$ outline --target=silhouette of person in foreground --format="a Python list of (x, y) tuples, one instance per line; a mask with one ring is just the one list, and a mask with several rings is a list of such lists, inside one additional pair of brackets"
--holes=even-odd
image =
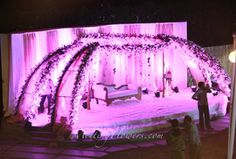
[(197, 127), (192, 120), (192, 118), (188, 115), (186, 115), (184, 119), (184, 125), (187, 138), (187, 140), (186, 140), (189, 150), (189, 159), (201, 159), (201, 153), (200, 155), (201, 149), (201, 143), (199, 133)]
[(184, 159), (185, 157), (185, 139), (183, 133), (180, 129), (179, 127), (179, 123), (177, 119), (174, 119), (169, 121), (171, 125), (171, 128), (167, 134), (166, 137), (167, 144), (170, 145), (171, 153), (171, 159)]

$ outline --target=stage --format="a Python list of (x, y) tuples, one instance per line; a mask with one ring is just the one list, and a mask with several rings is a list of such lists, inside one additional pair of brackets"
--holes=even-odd
[[(85, 109), (81, 106), (79, 106), (79, 117), (78, 115), (79, 124), (74, 127), (73, 134), (77, 134), (77, 130), (83, 130), (86, 135), (92, 135), (96, 129), (102, 132), (102, 136), (122, 135), (127, 134), (134, 134), (151, 131), (159, 130), (165, 128), (169, 126), (167, 120), (175, 118), (182, 119), (187, 114), (191, 116), (196, 120), (198, 120), (198, 113), (197, 102), (191, 98), (194, 93), (189, 89), (187, 89), (178, 93), (174, 93), (171, 95), (164, 98), (160, 97), (159, 98), (155, 97), (154, 93), (144, 94), (143, 93), (141, 102), (134, 97), (130, 99), (124, 100), (115, 100), (111, 105), (107, 106), (105, 102), (101, 101), (97, 105), (95, 99), (91, 99), (91, 109), (89, 110)], [(213, 94), (208, 94), (208, 98), (210, 114), (211, 117), (222, 116), (226, 115), (227, 103), (228, 101), (226, 96), (220, 93), (216, 96), (211, 95)], [(31, 122), (35, 124), (32, 126), (42, 126), (50, 121), (50, 116), (46, 113), (36, 115), (36, 120), (32, 119)]]
[[(170, 96), (163, 98), (158, 98), (154, 96), (154, 93), (146, 94), (142, 94), (142, 100), (138, 101), (135, 97), (124, 101), (120, 100), (114, 101), (111, 105), (107, 106), (105, 102), (100, 101), (97, 105), (95, 99), (91, 99), (91, 110), (81, 108), (79, 115), (79, 124), (76, 129), (79, 130), (83, 130), (85, 134), (90, 135), (96, 130), (101, 130), (102, 136), (106, 136), (126, 134), (139, 133), (143, 132), (159, 130), (169, 126), (166, 120), (168, 119), (175, 118), (181, 119), (187, 114), (191, 115), (195, 119), (193, 120), (198, 120), (198, 115), (197, 102), (190, 97), (194, 94), (190, 89), (187, 89), (178, 93), (174, 93)], [(210, 113), (211, 117), (216, 116), (222, 116), (226, 114), (226, 109), (228, 100), (226, 96), (222, 94), (215, 96), (208, 94), (208, 98)]]
[[(173, 24), (166, 23), (142, 24), (128, 24), (101, 26), (81, 28), (59, 29), (52, 31), (37, 32), (12, 35), (13, 52), (11, 56), (12, 68), (9, 90), (9, 106), (24, 118), (29, 120), (33, 126), (37, 126), (42, 127), (49, 124), (55, 124), (60, 123), (62, 118), (71, 128), (73, 134), (77, 134), (78, 130), (83, 130), (85, 134), (91, 135), (96, 130), (102, 131), (102, 136), (136, 133), (151, 131), (163, 128), (168, 126), (166, 120), (170, 118), (183, 118), (185, 114), (190, 114), (196, 121), (198, 117), (197, 102), (191, 99), (192, 94), (191, 90), (185, 90), (187, 85), (191, 86), (196, 85), (197, 82), (202, 81), (212, 86), (212, 80), (217, 84), (220, 90), (224, 93), (217, 96), (209, 95), (210, 112), (212, 116), (216, 116), (225, 115), (227, 103), (227, 98), (230, 94), (230, 88), (228, 87), (231, 82), (230, 78), (216, 58), (211, 56), (202, 48), (198, 45), (186, 39), (187, 37), (186, 22)], [(91, 110), (84, 109), (81, 101), (85, 94), (97, 83), (114, 84), (118, 87), (125, 84), (130, 84), (133, 86), (141, 86), (153, 91), (160, 90), (167, 90), (168, 86), (178, 87), (180, 91), (164, 98), (156, 98), (153, 92), (143, 96), (141, 102), (134, 98), (123, 101), (116, 100), (108, 108), (105, 103), (96, 104), (95, 98), (91, 100)], [(64, 40), (64, 35), (72, 35), (67, 38)], [(39, 56), (36, 60), (35, 52)]]

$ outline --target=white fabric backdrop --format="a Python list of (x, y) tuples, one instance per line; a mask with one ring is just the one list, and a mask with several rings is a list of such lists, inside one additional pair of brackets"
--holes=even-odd
[[(161, 34), (166, 34), (178, 36), (183, 38), (187, 38), (187, 22), (177, 22), (175, 23), (163, 23), (141, 24), (129, 24), (109, 25), (96, 27), (82, 28), (55, 29), (46, 31), (12, 34), (11, 39), (11, 51), (10, 66), (11, 70), (9, 72), (10, 83), (9, 84), (9, 90), (12, 90), (9, 94), (9, 108), (10, 114), (15, 109), (13, 109), (16, 104), (16, 100), (19, 95), (22, 86), (25, 80), (32, 70), (48, 53), (52, 52), (58, 48), (68, 44), (75, 40), (77, 36), (84, 32), (89, 33), (94, 33), (98, 32), (103, 33), (116, 33), (123, 34), (121, 33), (132, 34), (148, 34), (152, 35)], [(116, 62), (116, 67), (124, 66), (124, 61), (120, 60), (120, 63)], [(183, 78), (178, 75), (173, 74), (173, 78), (175, 78), (177, 82), (178, 78)], [(126, 73), (134, 75), (134, 74), (130, 68), (130, 72)], [(118, 69), (117, 77), (120, 73)], [(117, 57), (118, 59), (122, 59), (122, 57)], [(145, 55), (138, 55), (141, 56), (147, 56)], [(130, 77), (126, 80), (129, 81)], [(155, 67), (151, 69), (156, 69)]]
[[(105, 83), (108, 84), (115, 84), (118, 86), (125, 84), (131, 84), (147, 88), (152, 91), (157, 91), (163, 90), (163, 80), (162, 82), (163, 74), (163, 53), (165, 62), (164, 71), (165, 74), (168, 70), (172, 72), (172, 82), (173, 86), (177, 86), (181, 89), (186, 88), (187, 84), (187, 69), (186, 62), (182, 60), (180, 54), (183, 53), (173, 47), (171, 45), (168, 49), (158, 50), (158, 52), (147, 51), (139, 52), (128, 52), (122, 51), (110, 53), (113, 50), (96, 49), (96, 59), (92, 65), (96, 66), (98, 62), (98, 70), (90, 71), (94, 73), (89, 76), (92, 81)], [(94, 79), (91, 78), (95, 77)]]

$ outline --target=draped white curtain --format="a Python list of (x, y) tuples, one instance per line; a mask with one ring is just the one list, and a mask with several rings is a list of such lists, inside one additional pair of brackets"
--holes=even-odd
[[(154, 91), (155, 90), (161, 90), (163, 85), (162, 83), (163, 69), (162, 56), (164, 52), (163, 50), (156, 52), (151, 52), (150, 50), (146, 52), (130, 52), (120, 51), (118, 52), (114, 51), (110, 55), (110, 50), (102, 49), (97, 49), (96, 60), (93, 60), (94, 63), (98, 63), (99, 65), (97, 70), (93, 71), (93, 75), (91, 75), (91, 80), (95, 82), (100, 82), (108, 84), (115, 84), (118, 86), (125, 84), (131, 84), (139, 86), (146, 87), (150, 90)], [(166, 66), (165, 67), (165, 72), (170, 70), (174, 72), (174, 68), (170, 65), (171, 61), (170, 59), (174, 58), (174, 56), (171, 58), (171, 53), (167, 51), (165, 57), (166, 55), (165, 62)], [(178, 66), (179, 68), (183, 68), (183, 73), (186, 65), (182, 66)], [(182, 78), (182, 81), (185, 81), (187, 79)], [(92, 64), (93, 66), (97, 64)]]
[[(163, 86), (162, 81), (163, 72), (162, 67), (162, 55), (164, 52), (165, 58), (165, 66), (164, 71), (166, 72), (169, 70), (174, 72), (175, 67), (182, 68), (184, 74), (186, 74), (186, 78), (182, 76), (180, 81), (180, 76), (175, 73), (172, 74), (174, 78), (173, 83), (177, 86), (182, 82), (186, 80), (187, 76), (187, 72), (186, 65), (183, 65), (183, 61), (178, 61), (178, 57), (174, 56), (174, 52), (173, 48), (168, 50), (162, 51), (155, 53), (149, 51), (140, 53), (134, 53), (129, 55), (128, 56), (129, 52), (118, 52), (112, 51), (112, 56), (109, 51), (107, 52), (103, 52), (98, 51), (99, 57), (99, 70), (97, 74), (98, 78), (94, 81), (102, 82), (108, 84), (115, 84), (118, 86), (124, 84), (133, 84), (148, 88), (150, 90), (155, 90), (153, 89), (161, 90)], [(150, 35), (165, 34), (177, 36), (184, 38), (187, 38), (187, 34), (186, 23), (158, 23), (156, 24), (135, 24), (113, 25), (97, 27), (85, 28), (76, 28), (72, 31), (79, 37), (80, 35), (97, 32), (100, 33), (113, 33), (126, 34), (130, 35), (135, 34), (146, 34)], [(127, 44), (132, 44), (132, 40), (128, 40)], [(140, 44), (145, 44), (145, 41), (140, 41)], [(182, 84), (180, 87), (184, 87)]]
[[(162, 34), (167, 34), (185, 38), (187, 38), (187, 22), (177, 22), (175, 23), (162, 23), (140, 24), (129, 24), (109, 25), (96, 27), (78, 28), (58, 29), (45, 31), (13, 34), (11, 35), (10, 54), (8, 54), (10, 63), (9, 65), (11, 69), (6, 76), (10, 78), (9, 88), (6, 92), (10, 89), (9, 97), (5, 96), (5, 101), (8, 97), (9, 106), (6, 103), (5, 107), (9, 107), (8, 111), (12, 113), (16, 104), (16, 100), (20, 92), (25, 80), (36, 66), (44, 57), (58, 48), (69, 44), (82, 34), (92, 33), (129, 34), (147, 34), (151, 35)], [(159, 69), (162, 64), (159, 62), (162, 54), (150, 54), (150, 51), (143, 54), (132, 55), (126, 59), (124, 54), (118, 54), (112, 57), (112, 59), (102, 59), (102, 57), (97, 57), (102, 61), (107, 61), (99, 66), (100, 75), (99, 80), (110, 83), (113, 82), (119, 84), (129, 83), (137, 79), (137, 84), (147, 82), (149, 87), (155, 83), (159, 83), (155, 76), (149, 75), (151, 72), (155, 72), (159, 75), (163, 72)], [(145, 68), (148, 72), (143, 72), (144, 68), (142, 67), (148, 67), (149, 69)], [(142, 66), (139, 66), (140, 62), (146, 64)], [(115, 76), (109, 76), (109, 74), (113, 74), (115, 70)], [(114, 66), (117, 69), (107, 69)], [(121, 77), (121, 73), (123, 78), (118, 80), (117, 77)], [(150, 57), (150, 61), (146, 60)], [(135, 71), (139, 71), (138, 75)], [(122, 75), (125, 71), (126, 75)], [(144, 75), (140, 76), (142, 72)], [(172, 68), (166, 68), (167, 69), (174, 69)]]
[[(106, 57), (108, 55), (98, 54), (102, 56), (100, 62), (106, 69), (99, 71), (98, 74), (100, 82), (104, 82), (110, 84), (115, 84), (118, 86), (124, 84), (132, 84), (140, 86), (145, 87), (152, 91), (161, 90), (163, 89), (162, 79), (163, 77), (163, 59), (164, 61), (164, 74), (168, 71), (172, 71), (173, 81), (173, 85), (181, 88), (185, 88), (185, 83), (186, 79), (187, 75), (186, 70), (186, 64), (181, 60), (179, 56), (176, 56), (172, 48), (167, 49), (159, 50), (157, 52), (153, 52), (149, 51), (145, 52), (131, 53), (129, 56), (129, 52), (124, 52), (120, 54), (113, 55)], [(184, 76), (186, 73), (186, 77), (177, 75), (180, 69)], [(164, 59), (162, 58), (164, 53)], [(99, 72), (103, 72), (101, 75)], [(109, 60), (109, 62), (105, 61)]]

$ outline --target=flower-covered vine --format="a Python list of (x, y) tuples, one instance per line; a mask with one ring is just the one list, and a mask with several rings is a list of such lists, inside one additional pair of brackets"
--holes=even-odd
[(84, 93), (84, 86), (81, 85), (82, 81), (81, 80), (85, 72), (84, 72), (87, 65), (88, 67), (89, 63), (88, 61), (90, 60), (92, 54), (95, 50), (99, 44), (99, 43), (96, 42), (89, 45), (88, 45), (87, 49), (83, 51), (84, 56), (82, 57), (80, 65), (77, 71), (77, 74), (75, 79), (74, 86), (72, 92), (71, 106), (70, 113), (70, 123), (72, 127), (76, 121), (73, 121), (78, 117), (78, 113), (79, 109), (78, 110), (79, 105), (76, 105), (81, 98)]
[[(16, 111), (17, 113), (19, 110), (19, 108), (25, 92), (33, 76), (41, 69), (42, 69), (39, 75), (39, 77), (36, 83), (35, 84), (34, 90), (31, 101), (28, 111), (23, 114), (25, 117), (26, 118), (31, 119), (29, 118), (34, 118), (34, 115), (36, 111), (39, 106), (40, 100), (41, 100), (40, 96), (43, 91), (42, 86), (45, 86), (45, 83), (48, 79), (49, 81), (50, 75), (51, 73), (60, 60), (60, 56), (65, 56), (67, 51), (72, 48), (81, 44), (81, 42), (77, 40), (76, 40), (70, 45), (65, 46), (61, 48), (50, 54), (43, 59), (41, 63), (38, 64), (33, 71), (28, 77), (25, 82), (21, 90), (20, 95), (17, 100)], [(45, 66), (46, 63), (46, 68)]]

